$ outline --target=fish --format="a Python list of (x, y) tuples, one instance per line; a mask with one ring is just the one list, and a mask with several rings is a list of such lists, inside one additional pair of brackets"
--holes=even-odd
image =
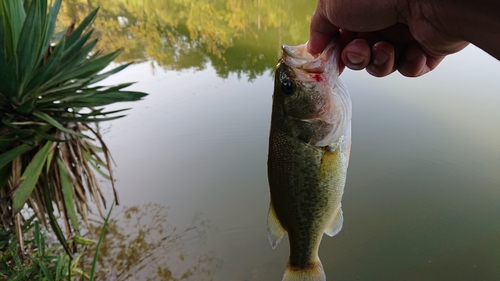
[(288, 233), (290, 252), (288, 263), (282, 281), (303, 280), (317, 281), (326, 280), (323, 266), (318, 256), (318, 250), (324, 233), (332, 237), (339, 233), (343, 224), (343, 215), (341, 204), (346, 178), (351, 146), (351, 128), (352, 104), (349, 93), (343, 83), (339, 80), (340, 64), (338, 60), (340, 49), (338, 40), (332, 40), (321, 54), (312, 55), (307, 52), (307, 43), (296, 46), (282, 45), (282, 56), (277, 65), (275, 72), (268, 156), (268, 180), (270, 191), (270, 204), (267, 221), (267, 230), (269, 241), (274, 250), (286, 233)]

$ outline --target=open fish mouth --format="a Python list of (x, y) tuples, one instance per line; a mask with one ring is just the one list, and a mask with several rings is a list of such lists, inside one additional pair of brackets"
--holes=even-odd
[[(296, 46), (291, 46), (284, 44), (282, 46), (282, 50), (284, 54), (283, 59), (285, 63), (289, 66), (293, 68), (299, 69), (307, 73), (312, 73), (310, 74), (328, 72), (334, 69), (329, 69), (336, 67), (336, 54), (338, 49), (337, 46), (338, 45), (336, 39), (333, 39), (327, 46), (322, 53), (316, 56), (310, 54), (307, 50), (307, 42), (304, 44)], [(337, 74), (338, 76), (338, 70), (336, 70)]]

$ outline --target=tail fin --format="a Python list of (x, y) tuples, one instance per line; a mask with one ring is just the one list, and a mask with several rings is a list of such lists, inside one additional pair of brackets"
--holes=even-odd
[(293, 267), (288, 264), (283, 277), (282, 281), (326, 281), (326, 278), (323, 267), (319, 259), (316, 263), (306, 268), (299, 268)]

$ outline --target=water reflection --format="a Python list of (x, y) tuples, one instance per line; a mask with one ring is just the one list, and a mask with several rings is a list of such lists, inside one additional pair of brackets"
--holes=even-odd
[[(127, 205), (140, 205), (152, 202), (171, 206), (168, 222), (177, 234), (190, 227), (192, 218), (201, 211), (215, 230), (202, 236), (207, 243), (200, 247), (197, 239), (180, 239), (182, 246), (169, 248), (171, 254), (158, 258), (163, 251), (153, 251), (158, 263), (149, 262), (134, 279), (150, 275), (158, 279), (158, 265), (172, 271), (176, 278), (200, 264), (196, 257), (205, 255), (210, 261), (205, 268), (216, 268), (210, 273), (214, 280), (281, 280), (288, 247), (279, 247), (273, 251), (267, 240), (265, 225), (269, 199), (266, 172), (267, 149), (273, 85), (272, 74), (281, 43), (297, 44), (307, 40), (308, 20), (316, 1), (260, 1), (238, 1), (132, 0), (86, 1), (66, 0), (66, 22), (101, 4), (100, 17), (94, 26), (103, 36), (101, 46), (113, 49), (125, 46), (124, 60), (138, 59), (142, 61), (105, 82), (111, 84), (139, 81), (130, 88), (150, 93), (147, 99), (134, 105), (128, 117), (110, 122), (112, 129), (104, 136), (117, 164), (116, 175), (121, 201)], [(498, 62), (471, 45), (458, 54), (446, 58), (437, 69), (419, 79), (409, 79), (396, 74), (383, 79), (374, 78), (363, 72), (346, 71), (341, 75), (353, 99), (353, 147), (343, 203), (346, 224), (340, 234), (333, 239), (324, 239), (319, 253), (327, 275), (336, 280), (497, 280), (500, 275), (500, 223), (500, 145), (500, 93), (500, 66)], [(209, 27), (220, 29), (225, 35), (219, 38), (214, 30), (197, 29), (201, 19), (193, 18), (203, 10), (211, 17)], [(122, 220), (116, 224), (116, 229), (126, 228)], [(179, 248), (184, 250), (184, 262), (179, 257)], [(152, 75), (151, 65), (159, 66)], [(138, 256), (148, 256), (136, 250)]]
[(73, 20), (80, 20), (94, 8), (100, 7), (99, 16), (95, 23), (96, 32), (101, 38), (98, 47), (106, 49), (126, 48), (117, 61), (142, 60), (154, 60), (160, 67), (173, 70), (194, 69), (205, 69), (210, 62), (220, 77), (228, 77), (229, 73), (246, 74), (251, 79), (275, 66), (281, 43), (297, 43), (307, 37), (310, 15), (303, 11), (312, 11), (316, 4), (314, 1), (215, 0), (140, 0), (131, 1), (115, 0), (66, 0), (62, 9), (62, 23), (67, 26)]
[[(324, 239), (319, 252), (327, 275), (339, 280), (493, 280), (500, 275), (500, 259), (496, 258), (500, 244), (494, 237), (499, 233), (500, 199), (500, 135), (497, 130), (500, 119), (500, 81), (488, 77), (500, 74), (500, 65), (478, 49), (467, 48), (462, 54), (448, 58), (437, 70), (417, 80), (394, 75), (385, 79), (376, 79), (362, 72), (344, 71), (343, 79), (353, 97), (353, 147), (343, 203), (345, 222), (343, 231), (333, 239)], [(128, 117), (113, 123), (112, 131), (106, 137), (118, 165), (117, 175), (121, 198), (127, 204), (150, 202), (166, 203), (172, 207), (171, 218), (175, 223), (190, 221), (194, 213), (201, 211), (217, 229), (217, 234), (207, 238), (207, 248), (222, 260), (221, 267), (214, 271), (214, 280), (280, 280), (289, 249), (283, 247), (272, 250), (267, 240), (265, 225), (269, 196), (266, 175), (266, 166), (272, 86), (272, 77), (267, 74), (258, 77), (251, 83), (234, 75), (222, 80), (212, 68), (194, 72), (159, 71), (152, 77), (145, 62), (124, 71), (115, 82), (120, 83), (132, 77), (141, 81), (135, 86), (153, 94), (133, 109)], [(466, 61), (469, 69), (457, 70)], [(477, 91), (487, 84), (489, 91)], [(490, 74), (478, 70), (491, 69)]]
[[(192, 244), (202, 245), (210, 227), (207, 221), (202, 219), (198, 216), (194, 217), (190, 224), (184, 228), (178, 228), (169, 222), (168, 214), (169, 208), (159, 204), (150, 203), (140, 206), (125, 207), (108, 222), (106, 233), (101, 245), (98, 261), (96, 280), (106, 280), (115, 281), (136, 279), (149, 281), (158, 280), (180, 281), (185, 280), (211, 280), (213, 271), (221, 264), (212, 251), (202, 253), (198, 251), (193, 253)], [(102, 229), (102, 222), (92, 222), (87, 236), (97, 241)], [(94, 244), (91, 248), (87, 249), (85, 258), (90, 265), (96, 248)]]

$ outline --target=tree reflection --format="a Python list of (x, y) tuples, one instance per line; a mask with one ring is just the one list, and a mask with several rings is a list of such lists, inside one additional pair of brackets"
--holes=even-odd
[(245, 74), (251, 79), (267, 70), (273, 69), (279, 56), (281, 43), (294, 44), (302, 43), (307, 40), (310, 16), (316, 4), (312, 1), (227, 0), (71, 0), (65, 0), (60, 19), (66, 27), (74, 20), (81, 20), (90, 10), (100, 7), (99, 16), (94, 26), (101, 39), (99, 46), (104, 49), (126, 48), (118, 60), (124, 61), (137, 60), (153, 60), (161, 67), (174, 70), (191, 69), (203, 69), (210, 61), (220, 77), (227, 77), (230, 73)]
[[(179, 229), (169, 224), (167, 217), (168, 207), (158, 204), (151, 203), (140, 207), (136, 206), (126, 208), (117, 216), (109, 221), (99, 252), (96, 280), (130, 280), (130, 278), (149, 281), (158, 280), (178, 281), (183, 280), (211, 280), (212, 271), (219, 266), (220, 261), (216, 258), (214, 252), (196, 253), (189, 254), (189, 245), (188, 241), (200, 241), (206, 236), (208, 228), (207, 222), (196, 216), (189, 226), (183, 229)], [(88, 236), (97, 241), (102, 229), (102, 222), (90, 224)], [(95, 248), (95, 244), (84, 251), (83, 264), (91, 264)]]

